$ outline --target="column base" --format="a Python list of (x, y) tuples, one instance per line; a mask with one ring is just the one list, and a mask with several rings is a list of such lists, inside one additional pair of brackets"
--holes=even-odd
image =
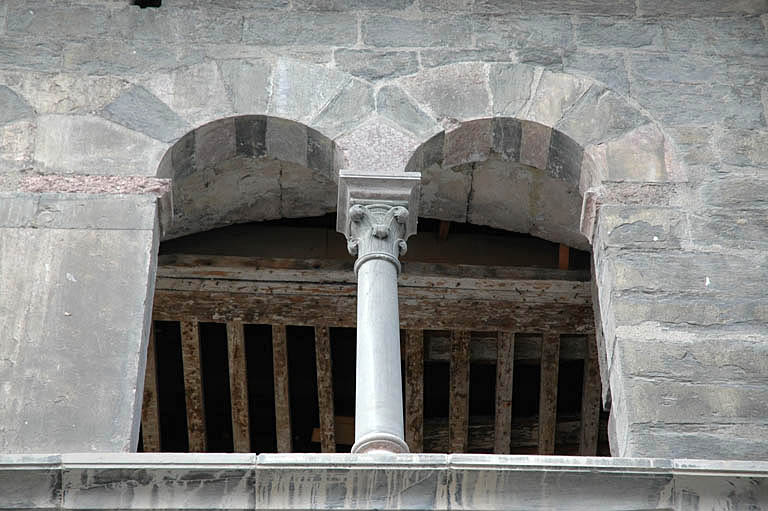
[(351, 452), (356, 454), (375, 453), (391, 453), (396, 454), (405, 453), (409, 453), (409, 449), (406, 443), (398, 436), (386, 433), (370, 433), (358, 439), (352, 447)]

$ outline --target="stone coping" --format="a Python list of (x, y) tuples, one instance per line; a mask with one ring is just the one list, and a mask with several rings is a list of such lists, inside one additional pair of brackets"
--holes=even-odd
[(752, 510), (768, 510), (768, 462), (537, 456), (463, 455), (239, 454), (117, 453), (71, 453), (63, 454), (0, 454), (0, 508), (5, 509), (303, 509), (477, 509), (485, 510), (546, 509), (634, 510), (671, 509), (690, 511), (698, 509), (732, 509), (735, 504), (749, 502)]

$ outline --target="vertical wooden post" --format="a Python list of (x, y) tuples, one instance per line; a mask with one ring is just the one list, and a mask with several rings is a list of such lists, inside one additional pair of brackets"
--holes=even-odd
[(456, 453), (466, 452), (468, 444), (469, 386), (469, 367), (470, 331), (451, 331), (450, 378), (449, 445), (449, 452)]
[(196, 320), (180, 322), (181, 329), (182, 353), (186, 406), (189, 452), (206, 452), (206, 428), (204, 410), (204, 401), (202, 383), (202, 373), (200, 353), (200, 343), (199, 326)]
[(272, 325), (273, 361), (275, 404), (277, 443), (278, 452), (292, 452), (292, 444), (289, 381), (286, 327), (282, 325)]
[(540, 397), (539, 408), (539, 454), (546, 455), (554, 454), (555, 445), (558, 376), (559, 368), (559, 357), (560, 339), (559, 334), (543, 334), (541, 353)]
[(334, 408), (334, 401), (331, 352), (329, 331), (328, 327), (315, 327), (315, 345), (317, 376), (318, 400), (320, 427), (321, 433), (320, 437), (321, 449), (323, 453), (336, 453), (336, 442)]
[(570, 265), (569, 258), (570, 252), (570, 248), (566, 245), (560, 243), (558, 253), (558, 268), (561, 270), (568, 270)]
[(251, 452), (250, 437), (247, 372), (244, 327), (241, 321), (227, 322), (228, 355), (232, 426), (234, 452)]
[(496, 389), (495, 422), (494, 454), (510, 454), (513, 388), (514, 351), (514, 334), (507, 332), (499, 332), (497, 344)]
[(154, 325), (153, 320), (150, 325), (149, 340), (148, 340), (146, 364), (142, 409), (142, 439), (144, 452), (159, 452), (161, 447), (160, 442), (159, 416), (158, 401), (157, 370)]
[(594, 333), (589, 333), (586, 338), (586, 356), (584, 362), (584, 373), (581, 418), (580, 445), (580, 456), (593, 456), (597, 454), (601, 392), (601, 386), (598, 362), (598, 353), (596, 343), (596, 337)]
[(424, 415), (423, 408), (424, 401), (423, 397), (424, 391), (424, 343), (423, 330), (407, 330), (406, 335), (406, 382), (405, 386), (406, 408), (406, 440), (411, 453), (423, 453), (423, 419)]

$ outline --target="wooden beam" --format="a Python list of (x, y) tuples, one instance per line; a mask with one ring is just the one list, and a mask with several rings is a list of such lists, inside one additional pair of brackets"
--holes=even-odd
[(332, 365), (329, 329), (325, 327), (315, 327), (315, 345), (317, 376), (319, 419), (321, 433), (320, 440), (322, 453), (336, 453), (336, 438), (334, 414), (334, 395), (333, 390)]
[(515, 337), (511, 332), (498, 332), (498, 359), (496, 367), (496, 398), (495, 411), (494, 454), (509, 454), (511, 442), (512, 412), (513, 386), (514, 352)]
[(570, 252), (570, 248), (566, 245), (560, 243), (558, 253), (558, 269), (563, 270), (568, 270), (570, 265), (569, 258)]
[(279, 453), (292, 452), (292, 443), (289, 384), (288, 361), (286, 329), (285, 325), (272, 325), (272, 332), (275, 406), (277, 446)]
[(449, 437), (449, 453), (462, 453), (467, 451), (468, 441), (469, 395), (469, 356), (470, 332), (465, 330), (456, 330), (451, 332), (450, 384)]
[(579, 454), (583, 456), (595, 456), (597, 452), (600, 415), (601, 385), (598, 361), (598, 353), (595, 335), (591, 334), (586, 337), (587, 350), (589, 354), (584, 363), (584, 373), (581, 418), (580, 439), (580, 447)]
[(424, 336), (422, 330), (406, 330), (406, 374), (405, 391), (406, 403), (405, 407), (406, 439), (410, 452), (415, 453), (423, 452), (423, 437), (424, 373)]
[[(156, 289), (153, 312), (154, 320), (174, 320), (180, 317), (196, 317), (202, 321), (225, 322), (235, 320), (257, 324), (287, 324), (313, 326), (321, 320), (329, 326), (352, 327), (356, 326), (356, 298), (352, 289), (348, 295), (325, 295), (315, 292), (309, 287), (301, 294), (283, 294), (277, 289), (267, 293), (200, 291)], [(531, 333), (562, 331), (576, 334), (594, 331), (594, 317), (590, 300), (582, 304), (554, 303), (539, 303), (499, 300), (456, 300), (447, 293), (443, 298), (400, 298), (400, 312), (401, 328), (446, 330), (459, 329), (479, 331), (523, 331)]]
[(142, 423), (142, 442), (144, 452), (159, 452), (161, 448), (159, 420), (158, 395), (157, 374), (156, 353), (154, 329), (154, 322), (151, 321), (147, 351), (145, 377), (143, 394), (142, 413), (141, 417)]
[[(497, 363), (498, 333), (473, 331), (471, 335), (470, 350), (470, 361), (482, 363)], [(542, 335), (527, 334), (515, 334), (514, 347), (514, 358), (517, 363), (538, 365), (540, 363)], [(425, 334), (425, 362), (448, 362), (450, 358), (450, 335), (449, 331), (427, 330)], [(560, 360), (585, 360), (585, 335), (579, 336), (565, 336), (561, 338), (560, 355)]]
[(557, 413), (557, 392), (559, 365), (559, 354), (560, 338), (558, 334), (544, 334), (542, 342), (539, 408), (539, 454), (544, 455), (554, 454)]
[(450, 230), (451, 222), (449, 221), (441, 220), (439, 224), (438, 237), (439, 240), (447, 240), (448, 236)]
[(206, 428), (204, 410), (204, 401), (202, 383), (202, 373), (200, 351), (200, 344), (199, 325), (197, 320), (180, 321), (181, 333), (181, 341), (186, 407), (189, 452), (206, 452)]
[(227, 323), (228, 358), (229, 370), (229, 381), (231, 401), (231, 412), (234, 452), (251, 452), (247, 371), (244, 328), (243, 323), (239, 321), (232, 321)]

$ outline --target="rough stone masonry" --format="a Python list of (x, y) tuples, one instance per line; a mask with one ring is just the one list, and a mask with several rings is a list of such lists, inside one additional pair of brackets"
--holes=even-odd
[[(0, 371), (0, 452), (126, 451), (135, 448), (157, 245), (160, 239), (240, 221), (318, 214), (334, 210), (336, 175), (341, 168), (379, 174), (422, 171), (422, 215), (525, 231), (557, 241), (593, 248), (603, 382), (611, 412), (611, 444), (614, 455), (768, 460), (768, 304), (767, 293), (768, 89), (767, 0), (669, 0), (272, 0), (216, 2), (165, 0), (159, 9), (142, 9), (122, 0), (7, 0), (0, 5)], [(169, 201), (157, 202), (164, 185), (172, 189), (174, 222), (170, 223)]]

